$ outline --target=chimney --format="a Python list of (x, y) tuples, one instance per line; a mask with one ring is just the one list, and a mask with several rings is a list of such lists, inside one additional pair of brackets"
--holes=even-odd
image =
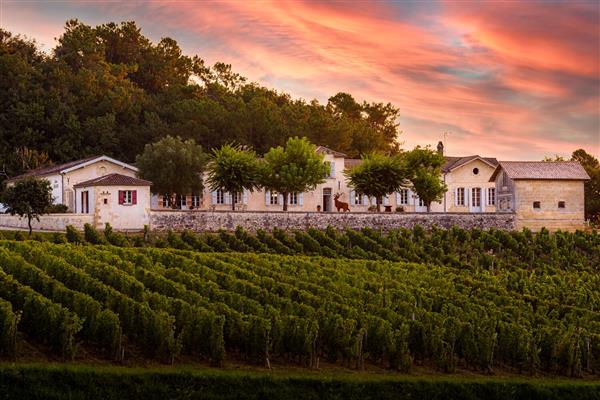
[(443, 157), (444, 153), (444, 145), (442, 141), (439, 141), (437, 145), (437, 150), (438, 154), (442, 155)]

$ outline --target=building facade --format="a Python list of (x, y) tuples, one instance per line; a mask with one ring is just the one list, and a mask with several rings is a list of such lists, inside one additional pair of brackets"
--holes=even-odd
[(508, 161), (500, 162), (490, 179), (495, 185), (497, 194), (498, 212), (511, 212), (516, 214), (516, 228), (520, 229), (524, 227), (537, 231), (543, 227), (553, 230), (575, 230), (584, 227), (584, 182), (590, 178), (583, 167), (576, 161), (542, 162), (533, 162)]

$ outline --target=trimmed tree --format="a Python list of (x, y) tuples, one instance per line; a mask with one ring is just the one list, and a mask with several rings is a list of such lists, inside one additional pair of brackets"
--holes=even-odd
[(156, 142), (146, 145), (142, 154), (138, 155), (136, 161), (140, 178), (152, 181), (152, 193), (159, 193), (168, 196), (172, 208), (178, 208), (175, 199), (175, 194), (181, 195), (204, 189), (202, 175), (206, 160), (201, 146), (196, 144), (194, 140), (190, 139), (185, 141), (178, 137), (168, 136)]
[(264, 163), (262, 163), (261, 184), (266, 190), (275, 191), (283, 195), (283, 211), (287, 211), (288, 205), (288, 198), (290, 193), (299, 193), (314, 189), (316, 185), (325, 182), (325, 178), (329, 172), (329, 168), (323, 161), (323, 154), (316, 154), (316, 146), (310, 143), (307, 138), (301, 138), (296, 137), (288, 139), (284, 148), (280, 146), (271, 149), (264, 155)]
[(6, 188), (2, 197), (2, 202), (7, 206), (8, 212), (12, 215), (18, 214), (21, 217), (27, 217), (28, 221), (29, 235), (32, 234), (31, 220), (35, 218), (38, 222), (40, 215), (46, 214), (53, 201), (52, 195), (52, 191), (50, 182), (44, 179), (38, 179), (31, 177), (18, 181), (13, 185)]
[(377, 153), (373, 153), (363, 157), (361, 164), (345, 172), (345, 174), (349, 181), (349, 185), (356, 191), (361, 194), (376, 198), (377, 207), (377, 211), (380, 212), (384, 197), (399, 190), (407, 184), (407, 172), (400, 156), (401, 155), (387, 156)]
[(235, 210), (237, 195), (245, 190), (253, 191), (260, 186), (260, 166), (255, 152), (238, 146), (225, 145), (218, 149), (213, 149), (210, 161), (207, 170), (208, 174), (207, 183), (212, 191), (220, 189), (230, 193), (232, 197), (231, 208)]
[(428, 147), (422, 148), (418, 145), (415, 149), (403, 154), (403, 157), (409, 179), (415, 192), (427, 207), (427, 211), (430, 212), (432, 202), (441, 200), (447, 190), (447, 185), (441, 180), (442, 172), (442, 167), (445, 161), (442, 155)]

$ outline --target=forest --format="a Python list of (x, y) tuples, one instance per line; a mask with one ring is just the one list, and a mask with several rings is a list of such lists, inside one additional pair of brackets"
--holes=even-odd
[(219, 62), (209, 67), (199, 56), (185, 56), (175, 40), (164, 37), (156, 44), (144, 36), (135, 22), (109, 23), (93, 27), (76, 20), (69, 20), (56, 46), (49, 52), (43, 52), (37, 43), (19, 35), (0, 29), (0, 171), (5, 178), (52, 162), (59, 163), (94, 155), (104, 154), (132, 163), (145, 146), (169, 135), (193, 140), (207, 150), (229, 143), (250, 146), (260, 154), (294, 136), (307, 137), (311, 142), (332, 147), (354, 158), (373, 151), (394, 152), (399, 148), (398, 109), (391, 104), (360, 102), (347, 93), (332, 94), (326, 104), (294, 98), (287, 94), (249, 82), (229, 65)]

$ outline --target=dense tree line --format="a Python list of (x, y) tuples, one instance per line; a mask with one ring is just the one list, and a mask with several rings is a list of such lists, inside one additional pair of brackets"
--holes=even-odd
[(398, 109), (389, 104), (358, 102), (348, 93), (338, 93), (322, 104), (315, 100), (308, 102), (250, 82), (222, 62), (208, 67), (199, 56), (185, 56), (175, 40), (165, 37), (155, 44), (144, 36), (134, 22), (110, 23), (92, 27), (73, 19), (66, 23), (64, 32), (50, 54), (43, 53), (36, 42), (0, 29), (0, 166), (9, 177), (52, 161), (56, 163), (98, 154), (106, 154), (132, 163), (145, 145), (168, 135), (192, 139), (208, 150), (231, 142), (252, 146), (259, 154), (284, 143), (289, 136), (305, 136), (315, 143), (332, 147), (354, 157), (373, 151), (391, 152), (397, 149), (398, 123)]

